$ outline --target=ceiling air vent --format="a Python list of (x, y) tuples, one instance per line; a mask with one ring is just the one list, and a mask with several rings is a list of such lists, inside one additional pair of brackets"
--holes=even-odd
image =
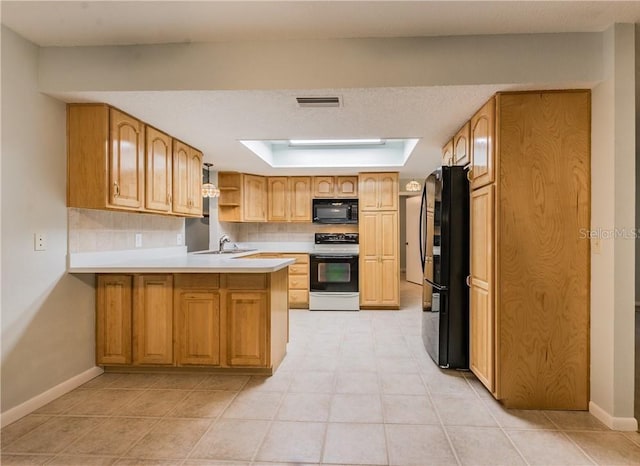
[(340, 107), (340, 98), (336, 96), (334, 97), (296, 97), (296, 101), (300, 107)]

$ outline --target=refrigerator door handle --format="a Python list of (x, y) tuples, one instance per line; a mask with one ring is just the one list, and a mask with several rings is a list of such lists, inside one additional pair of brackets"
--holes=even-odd
[(425, 241), (426, 231), (422, 231), (424, 230), (423, 224), (424, 222), (426, 203), (426, 180), (422, 192), (420, 209), (419, 228), (419, 237), (420, 255), (423, 273), (425, 269), (426, 246)]
[(440, 292), (444, 292), (448, 291), (448, 287), (435, 284), (435, 283), (430, 280), (426, 278), (423, 280), (435, 289)]

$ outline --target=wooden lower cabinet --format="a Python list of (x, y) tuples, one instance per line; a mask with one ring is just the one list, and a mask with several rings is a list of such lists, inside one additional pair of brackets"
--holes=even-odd
[(100, 365), (121, 364), (131, 364), (132, 360), (131, 332), (132, 304), (132, 275), (121, 275), (110, 274), (97, 276), (96, 304), (96, 363)]
[(179, 290), (177, 301), (177, 365), (220, 365), (221, 314), (220, 295), (219, 291)]
[(399, 232), (398, 211), (382, 211), (380, 212), (363, 212), (360, 217), (360, 305), (364, 307), (380, 307), (396, 309), (399, 307), (399, 251), (398, 240)]
[(260, 367), (266, 365), (267, 331), (267, 292), (231, 291), (227, 295), (227, 359), (229, 366), (256, 366)]
[(271, 273), (225, 274), (99, 274), (97, 284), (96, 335), (97, 343), (96, 360), (98, 365), (112, 366), (135, 365), (191, 366), (262, 369), (268, 373), (279, 364), (285, 354), (288, 335), (287, 268)]

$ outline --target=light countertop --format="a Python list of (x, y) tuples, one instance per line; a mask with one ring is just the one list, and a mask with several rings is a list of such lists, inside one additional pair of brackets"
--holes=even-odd
[(69, 255), (67, 271), (71, 273), (269, 273), (274, 272), (293, 264), (296, 260), (289, 258), (259, 259), (255, 258), (239, 259), (244, 256), (268, 251), (259, 250), (240, 253), (219, 255), (213, 254), (186, 253), (186, 248), (182, 247), (170, 248), (138, 250), (75, 254)]

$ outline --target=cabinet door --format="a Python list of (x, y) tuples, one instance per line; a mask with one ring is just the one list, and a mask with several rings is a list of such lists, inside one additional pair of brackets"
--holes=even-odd
[(399, 193), (398, 190), (398, 173), (382, 173), (378, 175), (378, 197), (379, 199), (378, 210), (398, 210)]
[(379, 218), (377, 213), (373, 212), (366, 212), (361, 214), (359, 219), (360, 229), (359, 275), (360, 287), (360, 304), (364, 306), (374, 306), (379, 304), (381, 292), (380, 285), (381, 268), (380, 255), (380, 248), (377, 240), (379, 229)]
[(203, 158), (202, 153), (195, 149), (190, 147), (189, 150), (188, 185), (189, 201), (188, 199), (189, 209), (188, 213), (193, 216), (202, 217), (203, 212), (202, 203), (202, 179), (203, 175), (202, 168), (202, 162)]
[(159, 131), (152, 127), (147, 126), (146, 131), (146, 178), (145, 209), (161, 212), (169, 212), (171, 209), (172, 175), (172, 138), (166, 134)]
[(289, 182), (287, 177), (269, 177), (267, 181), (267, 196), (268, 200), (267, 221), (285, 222), (289, 220)]
[(249, 175), (244, 175), (244, 181), (243, 185), (244, 193), (243, 206), (244, 216), (243, 220), (250, 222), (264, 222), (266, 219), (267, 201), (266, 182), (266, 178), (261, 176)]
[(470, 253), (471, 257), (470, 266), (471, 271), (470, 310), (470, 369), (491, 392), (495, 392), (495, 311), (493, 294), (494, 280), (494, 186), (490, 185), (471, 192), (470, 208)]
[(133, 316), (134, 344), (133, 364), (173, 364), (173, 275), (136, 275), (134, 286), (134, 300), (135, 304)]
[(100, 365), (123, 364), (131, 364), (132, 356), (132, 328), (131, 324), (132, 308), (132, 276), (107, 274), (108, 275), (98, 275), (97, 280), (96, 311), (96, 364)]
[(453, 165), (460, 166), (465, 166), (471, 162), (470, 151), (470, 124), (468, 121), (458, 132), (454, 137), (453, 142)]
[(358, 198), (358, 180), (357, 176), (337, 176), (336, 179), (336, 197), (353, 198)]
[(443, 147), (442, 152), (442, 165), (445, 166), (449, 166), (453, 164), (453, 150), (454, 142), (453, 140), (449, 140)]
[(381, 264), (380, 269), (380, 305), (387, 306), (399, 306), (399, 231), (398, 212), (394, 211), (378, 213), (378, 227), (377, 242), (379, 243), (380, 259)]
[(257, 366), (262, 367), (266, 366), (267, 317), (268, 305), (266, 292), (250, 292), (232, 291), (227, 294), (227, 325), (228, 365), (233, 366)]
[(378, 198), (378, 175), (374, 173), (362, 173), (359, 177), (359, 211), (373, 211), (378, 210), (379, 199)]
[(109, 200), (112, 207), (120, 207), (138, 209), (143, 208), (144, 186), (144, 124), (138, 120), (126, 114), (114, 109), (110, 109), (110, 171), (109, 175), (110, 183), (110, 196)]
[(470, 142), (472, 166), (471, 181), (471, 189), (475, 189), (494, 182), (494, 156), (495, 112), (495, 97), (489, 100), (471, 119), (470, 124)]
[(189, 146), (179, 141), (173, 140), (173, 189), (172, 204), (173, 212), (183, 214), (189, 214), (190, 210), (189, 197), (190, 197), (189, 182), (189, 173), (190, 161)]
[(335, 189), (334, 184), (335, 180), (333, 176), (313, 176), (313, 198), (319, 198), (326, 197), (330, 198), (335, 196)]
[(312, 217), (311, 182), (311, 177), (289, 177), (290, 209), (290, 221), (295, 222), (311, 222)]
[(178, 365), (220, 365), (220, 292), (206, 291), (185, 291), (179, 292), (177, 319), (177, 331), (178, 347), (177, 361)]

